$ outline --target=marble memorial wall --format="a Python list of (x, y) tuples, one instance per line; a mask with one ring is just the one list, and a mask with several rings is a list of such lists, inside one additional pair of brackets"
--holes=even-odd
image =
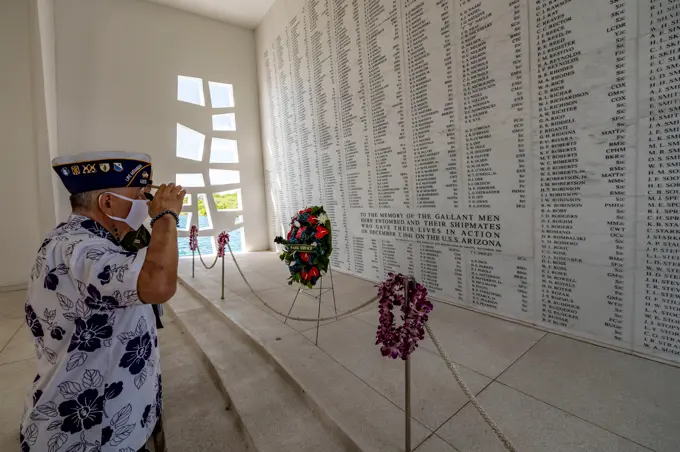
[(423, 282), (435, 298), (680, 363), (680, 0), (279, 0), (258, 28), (257, 37), (270, 230), (272, 237), (286, 232), (291, 215), (310, 204), (324, 204), (333, 222), (333, 268), (377, 281), (390, 272), (403, 272)]

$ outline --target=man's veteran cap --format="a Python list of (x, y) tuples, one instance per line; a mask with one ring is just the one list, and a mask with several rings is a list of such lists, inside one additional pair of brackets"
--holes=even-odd
[(72, 194), (76, 194), (96, 190), (126, 187), (145, 187), (151, 184), (151, 157), (146, 154), (115, 151), (107, 151), (103, 152), (92, 152), (69, 156), (56, 157), (52, 162), (52, 166), (59, 176), (68, 191)]

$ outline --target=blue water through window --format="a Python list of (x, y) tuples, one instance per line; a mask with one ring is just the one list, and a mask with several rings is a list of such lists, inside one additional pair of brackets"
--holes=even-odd
[[(186, 216), (180, 216), (178, 229), (183, 230), (190, 230), (187, 226), (188, 217)], [(208, 218), (204, 216), (205, 217), (199, 217), (199, 228), (207, 228), (210, 226)]]
[[(198, 240), (198, 244), (202, 254), (205, 256), (214, 254), (217, 252), (216, 241), (213, 237), (203, 237), (199, 236)], [(235, 252), (243, 252), (243, 242), (242, 229), (240, 229), (229, 232), (231, 248)], [(179, 257), (188, 257), (193, 256), (189, 246), (189, 237), (179, 237), (178, 241)]]

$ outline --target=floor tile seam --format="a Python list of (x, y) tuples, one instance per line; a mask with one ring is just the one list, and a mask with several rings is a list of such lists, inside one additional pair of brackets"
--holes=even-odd
[(36, 358), (32, 357), (31, 358), (21, 359), (4, 363), (0, 363), (0, 367), (14, 364), (21, 363), (28, 361), (32, 361)]
[[(320, 351), (326, 355), (344, 369), (356, 377), (360, 381), (373, 391), (378, 395), (387, 401), (394, 406), (400, 411), (405, 413), (404, 409), (403, 409), (398, 405), (367, 382), (364, 379), (357, 375), (350, 369), (336, 359), (320, 346), (315, 345)], [(429, 433), (434, 433), (431, 429), (420, 422), (420, 421), (413, 419), (417, 422)], [(309, 342), (313, 344), (313, 343), (310, 339), (303, 335)]]
[(658, 452), (657, 450), (643, 444), (633, 439), (611, 430), (607, 427), (598, 424), (593, 421), (589, 420), (571, 412), (552, 403), (541, 399), (533, 395), (511, 386), (500, 381), (496, 381), (494, 382), (507, 388), (518, 392), (534, 400), (538, 401), (567, 415), (575, 418), (595, 427), (643, 448), (651, 452)]
[[(444, 442), (452, 447), (456, 450), (458, 450), (454, 445), (445, 440), (442, 436), (437, 434), (444, 426), (448, 423), (467, 406), (472, 404), (469, 399), (457, 410), (436, 429), (433, 433), (439, 437)], [(482, 388), (475, 394), (475, 398), (479, 395), (494, 383), (494, 380), (491, 380)]]
[[(329, 320), (331, 321), (326, 321), (319, 325), (319, 329), (324, 326), (333, 324), (338, 322), (340, 320)], [(298, 331), (300, 333), (305, 333), (316, 329), (316, 325), (312, 327), (304, 330), (295, 330)]]
[(536, 341), (530, 347), (512, 362), (496, 376), (493, 380), (495, 382), (510, 369), (515, 365), (535, 347), (541, 342), (548, 337), (552, 333), (544, 332), (544, 334)]
[(15, 337), (18, 333), (21, 328), (23, 327), (24, 323), (22, 322), (20, 322), (19, 326), (9, 339), (5, 345), (0, 349), (0, 353), (2, 353), (7, 347)]
[(436, 437), (443, 442), (452, 448), (454, 452), (460, 452), (460, 450), (446, 441), (440, 436), (435, 433), (437, 432), (433, 432), (425, 438), (421, 443), (414, 448), (414, 452), (418, 452), (418, 451), (426, 442), (434, 437)]
[[(515, 364), (532, 349), (550, 333), (546, 333), (523, 353), (509, 365), (498, 375), (494, 378), (486, 376), (491, 379), (482, 389), (475, 394), (475, 398), (479, 395), (492, 385), (506, 371)], [(433, 433), (436, 434), (449, 422), (467, 406), (471, 404), (470, 400), (466, 400), (468, 401), (462, 406), (449, 418), (437, 428)], [(455, 446), (451, 444), (444, 439), (439, 435), (438, 436), (445, 442), (455, 448)]]

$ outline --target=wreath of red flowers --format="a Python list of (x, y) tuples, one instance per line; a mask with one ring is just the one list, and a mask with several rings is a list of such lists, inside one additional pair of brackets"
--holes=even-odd
[[(389, 273), (387, 279), (379, 285), (379, 327), (376, 335), (377, 339), (376, 344), (381, 344), (382, 355), (395, 359), (399, 357), (404, 360), (418, 347), (418, 342), (424, 339), (425, 333), (425, 325), (428, 320), (428, 314), (433, 310), (433, 306), (428, 299), (427, 288), (402, 274)], [(401, 306), (401, 318), (404, 322), (400, 327), (395, 326), (393, 310), (395, 306)], [(408, 286), (408, 299), (405, 300), (404, 288)]]
[(291, 221), (291, 227), (286, 237), (275, 237), (275, 243), (284, 246), (280, 258), (288, 267), (290, 273), (289, 284), (299, 283), (310, 288), (314, 287), (319, 279), (328, 271), (332, 251), (331, 222), (323, 207), (314, 206), (300, 211)]

